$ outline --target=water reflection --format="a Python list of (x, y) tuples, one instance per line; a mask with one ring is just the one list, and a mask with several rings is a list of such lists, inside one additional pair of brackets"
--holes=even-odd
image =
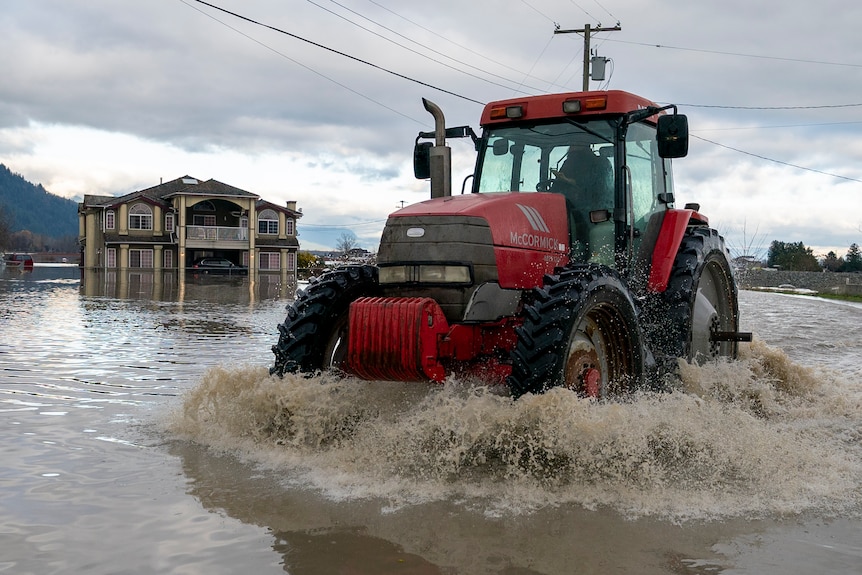
[(81, 295), (95, 297), (108, 297), (120, 299), (147, 299), (162, 301), (206, 300), (215, 303), (252, 303), (257, 300), (292, 298), (297, 285), (284, 274), (254, 274), (250, 276), (205, 276), (181, 273), (174, 270), (108, 270), (88, 269), (80, 271)]
[[(504, 520), (489, 522), (479, 514), (463, 513), (444, 503), (403, 510), (394, 514), (381, 514), (379, 500), (332, 502), (304, 489), (288, 489), (275, 473), (255, 469), (229, 455), (218, 455), (197, 445), (176, 441), (169, 443), (169, 452), (181, 460), (184, 475), (189, 479), (188, 492), (210, 512), (235, 518), (243, 523), (265, 527), (273, 537), (272, 549), (282, 557), (284, 571), (293, 574), (349, 573), (359, 575), (386, 575), (394, 573), (433, 575), (444, 573), (484, 573), (506, 575), (532, 575), (554, 571), (576, 555), (588, 555), (585, 548), (596, 542), (591, 537), (577, 536), (562, 527), (552, 539), (563, 547), (550, 562), (552, 571), (534, 570), (527, 565), (534, 561), (524, 547), (531, 547), (529, 533), (535, 526), (529, 521), (517, 528)], [(581, 545), (572, 545), (571, 539), (592, 540)], [(584, 518), (576, 510), (575, 524)], [(587, 566), (591, 561), (583, 557), (579, 563)], [(654, 573), (649, 565), (642, 573)], [(619, 527), (626, 522), (614, 520)]]

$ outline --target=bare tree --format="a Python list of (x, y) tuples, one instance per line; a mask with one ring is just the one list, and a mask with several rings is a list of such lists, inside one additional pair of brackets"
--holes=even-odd
[(734, 259), (742, 258), (751, 261), (757, 260), (758, 261), (765, 259), (768, 250), (765, 244), (766, 235), (759, 233), (759, 224), (755, 229), (753, 234), (749, 234), (746, 220), (743, 224), (741, 231), (742, 241), (741, 245), (728, 241), (728, 246)]
[(356, 235), (350, 231), (344, 231), (339, 237), (336, 243), (336, 250), (341, 253), (345, 254), (354, 248), (358, 246), (358, 241)]

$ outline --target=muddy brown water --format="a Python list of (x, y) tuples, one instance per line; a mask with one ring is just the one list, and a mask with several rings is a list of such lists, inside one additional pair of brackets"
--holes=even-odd
[(862, 305), (766, 293), (741, 292), (742, 325), (757, 336), (738, 362), (686, 369), (675, 393), (637, 396), (623, 403), (596, 404), (562, 391), (512, 402), (501, 391), (458, 380), (436, 387), (324, 378), (269, 378), (267, 368), (285, 304), (284, 292), (242, 282), (153, 287), (151, 280), (81, 282), (77, 268), (39, 266), (31, 273), (0, 271), (0, 573), (31, 574), (67, 573), (516, 574), (596, 573), (691, 574), (862, 573)]

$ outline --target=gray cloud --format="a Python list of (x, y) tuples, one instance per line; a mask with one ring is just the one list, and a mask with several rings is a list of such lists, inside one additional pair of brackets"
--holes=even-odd
[[(374, 35), (310, 3), (267, 0), (224, 0), (214, 3), (426, 83), (482, 102), (522, 94), (580, 88), (581, 37), (553, 34), (554, 21), (566, 28), (621, 20), (623, 31), (597, 35), (592, 47), (613, 60), (610, 88), (634, 91), (658, 101), (684, 103), (694, 135), (770, 158), (862, 180), (862, 142), (857, 125), (835, 124), (862, 120), (862, 107), (782, 110), (721, 109), (700, 106), (815, 106), (862, 102), (862, 48), (856, 28), (862, 17), (862, 6), (827, 0), (816, 4), (737, 0), (680, 3), (662, 0), (645, 5), (632, 0), (590, 5), (590, 17), (567, 0), (524, 3), (516, 0), (489, 3), (441, 0), (433, 4), (352, 2), (350, 8), (387, 27), (388, 31), (325, 0), (318, 4), (380, 34)], [(127, 134), (194, 152), (232, 151), (243, 154), (276, 153), (305, 158), (307, 165), (330, 171), (346, 170), (368, 182), (392, 182), (406, 170), (417, 130), (431, 129), (431, 118), (421, 107), (422, 96), (441, 104), (450, 124), (477, 126), (481, 105), (393, 75), (207, 8), (192, 0), (122, 3), (111, 0), (12, 0), (5, 4), (0, 33), (9, 48), (0, 52), (0, 157), (22, 153), (37, 143), (3, 138), (3, 131), (34, 122)], [(802, 223), (833, 190), (845, 203), (842, 211), (860, 211), (862, 200), (844, 193), (847, 182), (826, 176), (810, 181), (809, 174), (694, 139), (690, 157), (675, 163), (687, 196), (708, 192), (722, 219), (753, 217), (745, 208), (756, 197), (774, 195), (779, 206), (785, 189), (801, 181), (816, 187), (813, 197), (798, 196), (794, 216)], [(818, 242), (845, 240), (824, 232), (818, 225), (794, 227), (819, 236)], [(780, 220), (761, 209), (757, 215), (780, 229)], [(824, 14), (834, 15), (827, 27), (812, 25)], [(823, 124), (785, 129), (762, 126)]]

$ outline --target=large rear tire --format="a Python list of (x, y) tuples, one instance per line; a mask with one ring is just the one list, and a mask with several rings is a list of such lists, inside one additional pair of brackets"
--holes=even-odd
[(601, 266), (580, 266), (564, 270), (558, 274), (545, 276), (544, 287), (534, 289), (532, 303), (524, 309), (524, 325), (517, 329), (517, 342), (512, 354), (513, 370), (507, 381), (514, 398), (527, 393), (541, 393), (555, 386), (567, 387), (584, 396), (602, 399), (631, 392), (641, 384), (644, 370), (644, 348), (634, 304), (627, 288), (611, 269)]
[(281, 376), (287, 373), (315, 373), (322, 370), (340, 368), (346, 357), (347, 350), (348, 316), (350, 303), (360, 297), (378, 295), (377, 267), (368, 265), (344, 267), (327, 272), (307, 288), (305, 292), (289, 307), (286, 319), (278, 328), (280, 334), (278, 343), (271, 348), (276, 357), (274, 365), (269, 373)]
[(675, 260), (666, 291), (655, 298), (657, 304), (649, 313), (651, 320), (648, 332), (658, 354), (668, 358), (682, 358), (690, 362), (700, 363), (722, 357), (735, 358), (737, 351), (737, 343), (733, 341), (718, 341), (714, 336), (720, 332), (737, 332), (739, 327), (738, 295), (728, 254), (723, 238), (713, 229), (703, 227), (689, 229), (683, 238)]

